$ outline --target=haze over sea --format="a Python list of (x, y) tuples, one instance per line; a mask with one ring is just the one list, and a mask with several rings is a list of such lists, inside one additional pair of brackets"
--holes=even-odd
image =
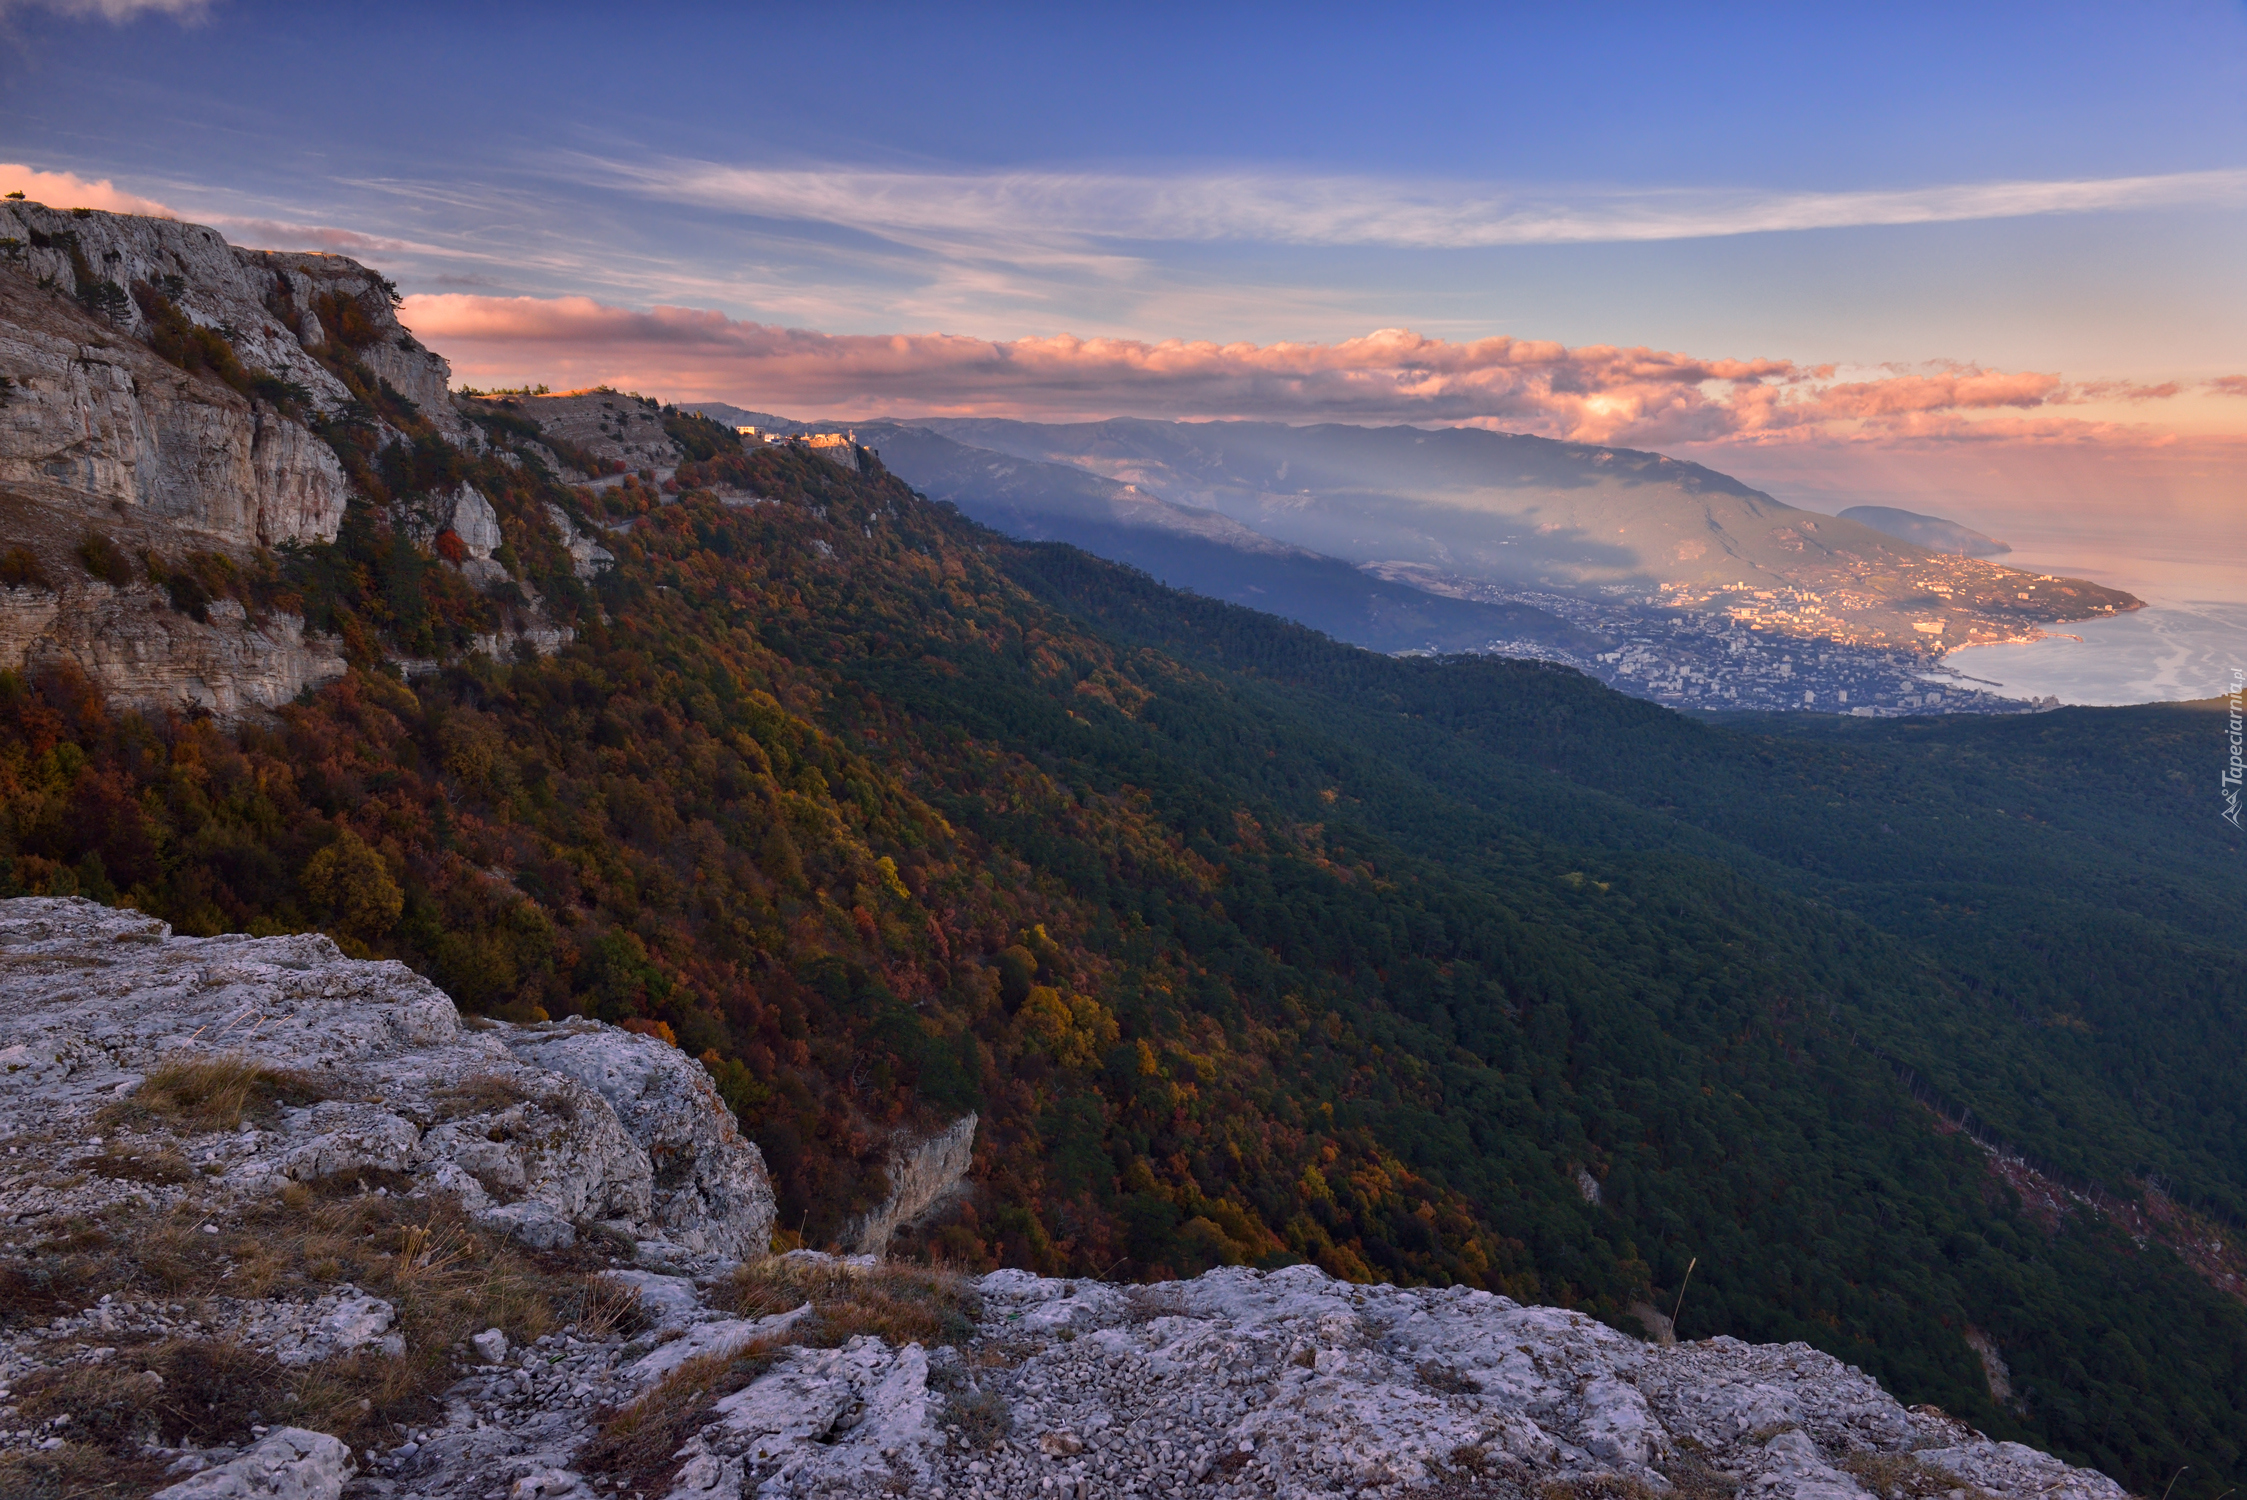
[(2146, 601), (2147, 608), (2117, 618), (2068, 624), (2035, 644), (1969, 647), (1949, 653), (1948, 664), (2013, 696), (2057, 698), (2066, 705), (2107, 705), (2211, 698), (2227, 689), (2234, 666), (2247, 665), (2247, 516), (2237, 508), (2194, 507), (2189, 510), (2015, 515), (1984, 527), (2011, 543), (2013, 551), (1996, 559), (2006, 565), (2089, 579), (2130, 591)]

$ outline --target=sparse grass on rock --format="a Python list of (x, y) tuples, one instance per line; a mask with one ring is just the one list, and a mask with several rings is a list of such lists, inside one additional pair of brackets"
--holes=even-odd
[(193, 1172), (186, 1158), (167, 1142), (144, 1140), (129, 1144), (118, 1141), (99, 1154), (82, 1159), (78, 1164), (83, 1169), (107, 1178), (161, 1185), (176, 1185), (192, 1181)]
[(1012, 1413), (1004, 1397), (996, 1391), (985, 1389), (970, 1389), (948, 1395), (941, 1419), (942, 1424), (957, 1427), (963, 1441), (976, 1448), (990, 1448), (1012, 1431)]
[[(715, 1403), (751, 1383), (775, 1364), (788, 1346), (834, 1349), (861, 1335), (873, 1335), (890, 1344), (962, 1345), (974, 1336), (980, 1300), (969, 1280), (944, 1269), (897, 1263), (865, 1265), (780, 1257), (745, 1263), (709, 1297), (711, 1304), (742, 1318), (766, 1317), (811, 1304), (811, 1316), (792, 1325), (778, 1340), (756, 1342), (733, 1351), (690, 1358), (639, 1398), (603, 1414), (598, 1432), (577, 1460), (583, 1471), (609, 1476), (622, 1488), (658, 1492), (669, 1483), (680, 1447), (713, 1418)], [(1004, 1402), (992, 1410), (980, 1405), (954, 1420), (980, 1434), (1004, 1435)]]
[(191, 1202), (159, 1214), (118, 1209), (0, 1257), (0, 1328), (18, 1327), (97, 1304), (102, 1297), (176, 1304), (218, 1328), (220, 1298), (311, 1298), (345, 1281), (392, 1303), (406, 1352), (394, 1357), (369, 1348), (295, 1367), (219, 1335), (120, 1336), (111, 1357), (26, 1375), (15, 1386), (26, 1419), (70, 1414), (66, 1448), (7, 1458), (0, 1470), (0, 1494), (66, 1497), (148, 1493), (145, 1475), (122, 1488), (104, 1488), (103, 1474), (134, 1476), (145, 1441), (243, 1442), (252, 1423), (288, 1423), (334, 1434), (357, 1448), (390, 1442), (395, 1424), (426, 1423), (441, 1413), (441, 1393), (458, 1378), (456, 1348), (483, 1328), (500, 1327), (517, 1343), (575, 1324), (583, 1337), (629, 1336), (642, 1326), (634, 1294), (597, 1276), (607, 1259), (594, 1249), (535, 1253), (477, 1228), (451, 1198), (376, 1194), (333, 1184), (296, 1184), (262, 1203), (230, 1207)]
[(1933, 1500), (1962, 1490), (1970, 1500), (1995, 1500), (1988, 1491), (1926, 1463), (1909, 1453), (1865, 1452), (1845, 1456), (1837, 1464), (1879, 1500)]
[(763, 1317), (812, 1304), (812, 1317), (791, 1331), (791, 1341), (810, 1347), (837, 1347), (864, 1333), (896, 1345), (916, 1342), (928, 1347), (964, 1345), (975, 1334), (981, 1299), (968, 1279), (942, 1268), (888, 1261), (865, 1267), (841, 1261), (777, 1257), (743, 1264), (711, 1300), (742, 1317)]
[(779, 1342), (758, 1341), (727, 1353), (707, 1354), (688, 1359), (640, 1397), (603, 1415), (597, 1432), (576, 1458), (576, 1466), (586, 1473), (609, 1476), (621, 1490), (659, 1492), (668, 1487), (679, 1449), (715, 1416), (715, 1403), (752, 1383), (775, 1364), (784, 1350)]
[(159, 1123), (194, 1134), (237, 1129), (246, 1117), (279, 1105), (307, 1105), (330, 1097), (320, 1081), (303, 1073), (266, 1066), (250, 1056), (235, 1052), (200, 1052), (159, 1062), (149, 1070), (141, 1084), (128, 1098), (106, 1108), (100, 1118), (103, 1125)]

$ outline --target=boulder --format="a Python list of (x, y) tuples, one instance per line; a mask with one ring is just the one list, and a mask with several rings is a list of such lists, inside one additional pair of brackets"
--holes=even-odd
[(287, 1426), (271, 1432), (239, 1456), (157, 1491), (151, 1500), (335, 1500), (355, 1470), (349, 1449), (336, 1437)]
[[(703, 1066), (662, 1041), (586, 1020), (517, 1027), (483, 1020), (469, 1027), (445, 994), (401, 964), (347, 959), (326, 936), (182, 938), (158, 920), (76, 899), (22, 898), (0, 903), (0, 1104), (19, 1120), (81, 1130), (89, 1109), (131, 1096), (156, 1069), (244, 1061), (288, 1077), (290, 1096), (323, 1096), (282, 1108), (245, 1130), (201, 1139), (206, 1175), (239, 1191), (268, 1191), (294, 1181), (406, 1178), (456, 1195), (484, 1222), (541, 1246), (567, 1244), (584, 1225), (732, 1257), (765, 1249), (774, 1205), (761, 1154), (741, 1135)], [(96, 1208), (99, 1197), (148, 1194), (148, 1187), (99, 1179), (83, 1190), (18, 1203), (17, 1212)]]

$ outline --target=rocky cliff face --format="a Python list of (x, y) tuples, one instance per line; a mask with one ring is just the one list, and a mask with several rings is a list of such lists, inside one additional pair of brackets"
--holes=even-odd
[(207, 375), (192, 375), (161, 358), (126, 331), (18, 275), (0, 269), (0, 372), (11, 381), (0, 420), (0, 483), (52, 504), (102, 517), (117, 513), (169, 525), (214, 545), (240, 548), (333, 538), (343, 513), (347, 483), (334, 453), (306, 428)]
[[(1647, 1345), (1581, 1315), (1472, 1291), (1348, 1285), (1311, 1268), (1216, 1271), (1190, 1282), (1135, 1288), (1002, 1271), (975, 1280), (805, 1252), (764, 1259), (774, 1212), (762, 1165), (697, 1065), (663, 1043), (588, 1022), (472, 1028), (439, 991), (396, 964), (349, 961), (321, 937), (180, 939), (155, 920), (78, 900), (0, 902), (0, 1487), (78, 1471), (167, 1496), (587, 1500), (609, 1493), (701, 1500), (796, 1496), (1496, 1495), (1571, 1500), (1768, 1495), (1784, 1500), (2125, 1500), (2112, 1481), (1892, 1399), (1865, 1375), (1805, 1346)], [(443, 1229), (445, 1211), (540, 1256), (607, 1248), (562, 1324), (526, 1325), (515, 1276)], [(355, 1440), (219, 1400), (246, 1381), (279, 1402), (278, 1370), (305, 1392), (369, 1392), (324, 1408)], [(212, 1067), (269, 1081), (265, 1107), (211, 1110)], [(445, 1349), (439, 1309), (473, 1291), (498, 1323)], [(915, 1154), (934, 1193), (974, 1127), (966, 1121)], [(293, 1246), (302, 1275), (275, 1280), (267, 1245)], [(406, 1398), (417, 1369), (441, 1382), (418, 1406)], [(339, 1278), (347, 1262), (385, 1280), (379, 1291)]]
[(299, 617), (281, 613), (253, 623), (239, 604), (223, 600), (211, 604), (206, 622), (172, 611), (152, 588), (116, 589), (98, 581), (72, 579), (63, 589), (0, 588), (0, 665), (42, 668), (66, 662), (128, 703), (206, 711), (226, 722), (289, 702), (306, 689), (341, 676), (347, 665), (334, 640), (306, 633)]
[[(305, 422), (369, 419), (361, 402), (315, 353), (341, 354), (371, 382), (405, 398), (449, 441), (474, 449), (482, 440), (452, 407), (448, 366), (395, 321), (391, 289), (375, 272), (341, 257), (236, 249), (209, 228), (176, 221), (0, 203), (0, 518), (8, 541), (33, 555), (39, 577), (0, 592), (0, 669), (70, 661), (128, 707), (203, 710), (228, 720), (278, 705), (345, 670), (335, 643), (305, 640), (301, 621), (214, 611), (207, 620), (166, 613), (165, 596), (140, 577), (139, 557), (211, 551), (241, 559), (255, 549), (335, 539), (350, 490), (337, 454)], [(463, 537), (463, 567), (479, 585), (504, 580), (491, 505), (466, 486), (443, 498), (436, 524)], [(132, 577), (96, 582), (76, 557), (89, 531), (117, 542)], [(157, 350), (165, 340), (204, 340), (192, 371)], [(381, 438), (399, 435), (375, 418)], [(233, 361), (224, 378), (211, 361)]]
[(348, 405), (353, 395), (310, 351), (337, 339), (455, 441), (470, 442), (469, 429), (451, 407), (448, 363), (419, 344), (395, 319), (390, 287), (378, 274), (342, 256), (237, 249), (210, 228), (172, 220), (20, 204), (0, 204), (0, 248), (21, 277), (99, 312), (101, 319), (133, 338), (146, 340), (153, 330), (149, 311), (131, 293), (136, 286), (156, 291), (196, 325), (222, 331), (243, 363), (299, 386), (309, 407), (326, 416)]
[(970, 1169), (979, 1116), (971, 1113), (924, 1141), (898, 1143), (891, 1152), (887, 1172), (890, 1190), (886, 1199), (854, 1226), (850, 1238), (854, 1250), (879, 1257), (886, 1252), (895, 1234), (932, 1213), (959, 1194)]
[(620, 465), (627, 470), (653, 470), (659, 477), (668, 477), (685, 455), (663, 426), (660, 407), (652, 401), (603, 387), (572, 392), (512, 398), (508, 407), (537, 423), (542, 433), (606, 464)]

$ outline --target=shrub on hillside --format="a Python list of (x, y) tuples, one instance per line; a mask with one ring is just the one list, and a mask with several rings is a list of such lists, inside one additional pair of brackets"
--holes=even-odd
[(88, 574), (120, 590), (131, 585), (133, 573), (131, 563), (122, 549), (107, 535), (97, 531), (88, 531), (75, 551), (78, 559)]

